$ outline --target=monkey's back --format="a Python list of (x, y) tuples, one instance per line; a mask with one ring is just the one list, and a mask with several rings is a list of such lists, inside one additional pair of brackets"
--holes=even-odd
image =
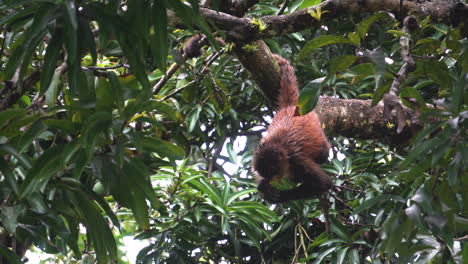
[(271, 124), (268, 128), (266, 136), (262, 139), (261, 143), (264, 143), (273, 141), (283, 145), (291, 158), (296, 155), (300, 155), (305, 158), (310, 158), (315, 161), (317, 161), (321, 159), (324, 153), (328, 153), (329, 144), (322, 129), (319, 118), (315, 112), (311, 112), (305, 115), (296, 115), (296, 106), (289, 106), (278, 110)]

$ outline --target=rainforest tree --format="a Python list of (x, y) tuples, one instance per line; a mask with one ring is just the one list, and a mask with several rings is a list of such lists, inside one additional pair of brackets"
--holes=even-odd
[[(447, 0), (404, 1), (396, 0), (229, 0), (225, 1), (131, 0), (2, 0), (0, 9), (0, 263), (22, 263), (27, 249), (52, 254), (54, 261), (72, 263), (131, 263), (121, 246), (127, 236), (148, 243), (137, 255), (137, 263), (458, 263), (468, 260), (468, 138), (468, 20), (467, 1)], [(258, 195), (250, 168), (253, 150), (272, 117), (279, 81), (278, 67), (272, 53), (280, 54), (295, 66), (301, 89), (298, 105), (302, 114), (315, 109), (332, 144), (329, 160), (322, 168), (333, 177), (334, 188), (321, 201), (314, 199), (270, 206)], [(199, 33), (201, 51), (193, 58), (183, 51), (188, 39)]]

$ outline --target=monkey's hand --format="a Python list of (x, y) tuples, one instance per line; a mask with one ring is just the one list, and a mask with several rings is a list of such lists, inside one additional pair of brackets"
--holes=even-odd
[(272, 186), (267, 180), (263, 179), (259, 184), (257, 188), (261, 193), (262, 197), (267, 201), (271, 203), (279, 203), (283, 202), (282, 200), (281, 191)]

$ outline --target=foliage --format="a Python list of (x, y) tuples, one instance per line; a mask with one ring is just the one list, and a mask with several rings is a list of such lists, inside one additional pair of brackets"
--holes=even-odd
[[(57, 260), (71, 258), (87, 263), (96, 257), (98, 263), (127, 262), (119, 248), (122, 236), (130, 235), (150, 243), (138, 253), (137, 263), (295, 263), (457, 263), (468, 260), (468, 245), (464, 237), (468, 231), (467, 115), (468, 59), (468, 41), (461, 37), (460, 29), (424, 20), (419, 21), (420, 27), (412, 37), (412, 52), (418, 67), (403, 84), (400, 97), (409, 108), (417, 105), (424, 128), (406, 146), (389, 146), (382, 142), (333, 136), (333, 151), (330, 164), (323, 166), (335, 179), (336, 191), (329, 196), (330, 232), (326, 232), (325, 215), (318, 200), (299, 201), (268, 207), (258, 195), (249, 169), (252, 152), (271, 116), (263, 98), (246, 72), (232, 54), (221, 51), (213, 39), (210, 27), (197, 11), (180, 1), (151, 0), (105, 1), (82, 1), (0, 0), (0, 102), (17, 95), (18, 99), (0, 112), (0, 255), (11, 263), (20, 263), (21, 251), (32, 244), (41, 251), (56, 255)], [(321, 28), (266, 40), (272, 51), (294, 60), (300, 82), (305, 84), (299, 103), (305, 113), (314, 107), (320, 93), (346, 98), (381, 100), (402, 64), (399, 54), (400, 21), (386, 13), (342, 17), (326, 22)], [(212, 43), (200, 58), (184, 61), (179, 50), (185, 39), (198, 31), (207, 34)], [(248, 11), (252, 18), (277, 14), (279, 1), (266, 0)], [(159, 91), (153, 89), (173, 63), (183, 64)], [(287, 12), (313, 5), (319, 1), (300, 0), (289, 3)], [(185, 29), (168, 24), (167, 9), (175, 11)], [(204, 71), (213, 54), (220, 56)], [(190, 0), (191, 5), (197, 7), (198, 1)]]

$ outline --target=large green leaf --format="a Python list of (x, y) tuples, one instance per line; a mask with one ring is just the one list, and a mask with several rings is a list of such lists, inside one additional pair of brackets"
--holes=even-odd
[(167, 157), (172, 160), (178, 160), (182, 159), (185, 155), (185, 151), (183, 149), (176, 145), (167, 141), (157, 138), (144, 137), (139, 135), (134, 135), (132, 139), (136, 146), (142, 150), (142, 151), (155, 152), (162, 157)]
[(41, 74), (40, 89), (41, 94), (45, 93), (49, 86), (51, 82), (56, 69), (56, 65), (62, 48), (63, 42), (63, 30), (57, 27), (52, 37), (47, 46), (44, 61), (43, 70)]
[(161, 0), (154, 0), (152, 8), (152, 13), (153, 25), (155, 32), (153, 36), (151, 41), (152, 43), (151, 48), (152, 46), (153, 55), (155, 58), (156, 64), (162, 73), (166, 71), (166, 60), (168, 53), (168, 33), (167, 28), (168, 24), (167, 21), (166, 8), (165, 1)]
[(299, 55), (299, 59), (304, 59), (306, 55), (307, 55), (314, 50), (321, 47), (329, 45), (345, 43), (346, 44), (352, 44), (352, 41), (347, 38), (339, 36), (331, 35), (322, 35), (320, 36), (315, 38), (307, 43), (301, 51)]
[(62, 154), (65, 148), (65, 145), (57, 145), (50, 148), (43, 153), (34, 163), (33, 167), (27, 171), (26, 177), (21, 187), (19, 196), (22, 198), (26, 197), (37, 191), (44, 185), (48, 182), (48, 180), (54, 176), (56, 176), (59, 171), (64, 168), (65, 164), (64, 158)]
[(19, 217), (24, 215), (26, 209), (25, 207), (21, 205), (16, 205), (18, 206), (10, 206), (12, 207), (5, 206), (0, 209), (1, 213), (1, 215), (2, 227), (6, 229), (6, 231), (10, 234), (14, 234), (18, 225), (18, 219)]
[(322, 84), (325, 78), (319, 78), (314, 80), (313, 80), (306, 85), (301, 91), (298, 101), (297, 105), (300, 107), (300, 114), (303, 115), (308, 113), (314, 109), (319, 99), (321, 92)]
[(393, 19), (393, 18), (390, 13), (384, 12), (379, 12), (375, 14), (374, 14), (363, 20), (359, 23), (357, 27), (357, 31), (359, 35), (361, 38), (362, 39), (366, 38), (366, 36), (368, 32), (371, 25), (377, 21), (380, 20), (387, 18)]
[(117, 248), (115, 240), (107, 222), (103, 217), (99, 208), (94, 202), (90, 200), (81, 192), (80, 191), (69, 194), (71, 202), (75, 204), (75, 208), (79, 213), (80, 217), (83, 219), (88, 235), (91, 239), (96, 253), (98, 263), (106, 264), (113, 261), (117, 261)]

